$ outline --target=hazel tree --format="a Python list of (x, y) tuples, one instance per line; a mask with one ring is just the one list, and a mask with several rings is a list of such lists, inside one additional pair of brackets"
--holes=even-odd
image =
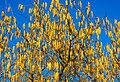
[[(97, 81), (101, 82), (114, 81), (115, 77), (120, 82), (120, 57), (119, 59), (120, 53), (120, 22), (115, 19), (114, 24), (110, 23), (108, 17), (104, 18), (94, 17), (93, 12), (90, 8), (90, 1), (83, 11), (82, 4), (82, 0), (65, 0), (64, 4), (60, 3), (59, 0), (52, 0), (50, 5), (45, 2), (40, 2), (40, 0), (34, 0), (32, 6), (33, 7), (28, 8), (28, 14), (30, 14), (26, 16), (22, 15), (30, 22), (26, 22), (19, 26), (17, 23), (17, 18), (13, 15), (8, 17), (7, 13), (15, 13), (9, 6), (7, 12), (3, 11), (1, 12), (0, 27), (0, 57), (2, 64), (2, 70), (0, 74), (1, 81), (20, 82), (55, 82), (62, 81), (60, 82), (79, 81)], [(112, 40), (107, 44), (103, 46), (100, 39), (101, 31), (107, 32), (105, 36), (107, 36)], [(13, 47), (9, 46), (10, 42), (14, 42), (13, 38), (20, 39)], [(21, 11), (27, 10), (23, 4), (19, 4), (17, 8)], [(75, 16), (73, 17), (70, 12), (73, 8), (77, 11), (73, 12)], [(74, 23), (74, 20), (79, 21)], [(30, 17), (28, 19), (26, 17)]]

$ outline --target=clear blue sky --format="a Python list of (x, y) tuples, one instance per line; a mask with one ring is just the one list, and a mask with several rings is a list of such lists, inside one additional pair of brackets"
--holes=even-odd
[[(88, 1), (91, 2), (91, 11), (92, 9), (95, 13), (95, 16), (104, 17), (106, 14), (112, 21), (112, 19), (116, 19), (120, 20), (120, 10), (119, 12), (120, 8), (120, 0), (82, 0), (84, 9), (85, 7), (86, 6)], [(26, 5), (31, 3), (33, 0), (4, 0), (0, 0), (0, 11), (3, 9), (5, 9), (5, 1), (8, 3), (6, 4), (10, 4), (13, 10), (18, 11), (17, 8), (19, 7), (17, 7), (19, 3), (24, 4)], [(43, 1), (49, 2), (52, 0), (40, 0)], [(63, 2), (66, 0), (60, 0), (60, 3), (62, 1)]]

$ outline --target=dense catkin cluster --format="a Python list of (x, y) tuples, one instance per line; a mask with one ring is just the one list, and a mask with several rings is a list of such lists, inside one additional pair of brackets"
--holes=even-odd
[[(17, 25), (17, 19), (14, 15), (10, 16), (7, 16), (7, 13), (14, 13), (9, 5), (7, 12), (3, 11), (1, 12), (0, 27), (0, 57), (2, 64), (0, 74), (0, 80), (4, 81), (17, 82), (56, 82), (60, 81), (64, 82), (79, 81), (87, 82), (92, 81), (105, 82), (109, 81), (113, 82), (116, 78), (119, 82), (120, 80), (120, 27), (120, 23), (115, 19), (114, 24), (110, 23), (109, 19), (107, 17), (105, 18), (94, 17), (93, 12), (90, 8), (90, 1), (86, 7), (86, 11), (82, 9), (82, 0), (65, 0), (63, 5), (59, 0), (52, 0), (50, 5), (46, 2), (40, 2), (40, 0), (34, 0), (32, 6), (28, 10), (28, 14), (30, 14), (24, 18), (28, 20), (22, 24), (24, 25)], [(107, 36), (110, 38), (110, 42), (106, 45), (102, 45), (101, 38), (102, 30), (107, 34), (103, 36)], [(27, 7), (25, 10), (25, 5), (19, 4), (17, 8), (21, 11), (27, 11)], [(19, 39), (15, 44), (14, 39)], [(72, 8), (76, 10), (76, 12), (72, 12)], [(73, 17), (70, 12), (75, 13)], [(16, 45), (10, 45), (11, 42)], [(23, 16), (25, 15), (20, 15)]]

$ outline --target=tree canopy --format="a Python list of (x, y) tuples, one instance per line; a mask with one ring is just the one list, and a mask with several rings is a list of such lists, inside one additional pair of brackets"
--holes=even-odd
[[(17, 24), (19, 22), (13, 14), (12, 8), (9, 5), (6, 13), (4, 10), (1, 12), (0, 27), (0, 58), (2, 63), (1, 67), (0, 76), (0, 81), (21, 82), (55, 82), (62, 81), (60, 82), (83, 81), (95, 81), (101, 82), (114, 81), (114, 79), (120, 80), (120, 25), (120, 21), (114, 20), (114, 24), (111, 23), (108, 17), (103, 18), (95, 17), (93, 12), (90, 8), (90, 1), (83, 11), (82, 4), (82, 0), (65, 0), (63, 5), (59, 0), (52, 0), (50, 5), (45, 2), (40, 3), (40, 0), (34, 0), (31, 7), (27, 9), (25, 7), (22, 3), (18, 5), (18, 9), (23, 12), (27, 10), (29, 15), (24, 15), (21, 13), (17, 13), (24, 17), (27, 21), (22, 26)], [(100, 34), (101, 34), (103, 30), (106, 34), (104, 35), (110, 37), (110, 42), (105, 45), (102, 45)], [(75, 9), (74, 16), (71, 16), (70, 10)], [(10, 46), (17, 38), (18, 40), (14, 46)], [(7, 15), (8, 13), (12, 13), (12, 16)]]

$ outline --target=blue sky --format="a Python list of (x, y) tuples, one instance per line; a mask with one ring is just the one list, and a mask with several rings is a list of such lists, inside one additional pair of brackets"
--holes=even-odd
[[(88, 1), (91, 2), (91, 11), (92, 9), (95, 13), (95, 16), (104, 17), (105, 15), (109, 17), (111, 20), (116, 19), (120, 20), (120, 10), (119, 12), (120, 4), (120, 0), (82, 0), (83, 4), (83, 8), (85, 8), (87, 4)], [(10, 4), (13, 10), (18, 11), (17, 9), (19, 8), (17, 7), (19, 3), (27, 5), (31, 3), (33, 0), (0, 0), (0, 11), (3, 9), (5, 9), (5, 5), (6, 1), (8, 6)], [(40, 0), (43, 1), (49, 2), (52, 0)], [(61, 1), (64, 2), (64, 0), (60, 0), (61, 3)]]

